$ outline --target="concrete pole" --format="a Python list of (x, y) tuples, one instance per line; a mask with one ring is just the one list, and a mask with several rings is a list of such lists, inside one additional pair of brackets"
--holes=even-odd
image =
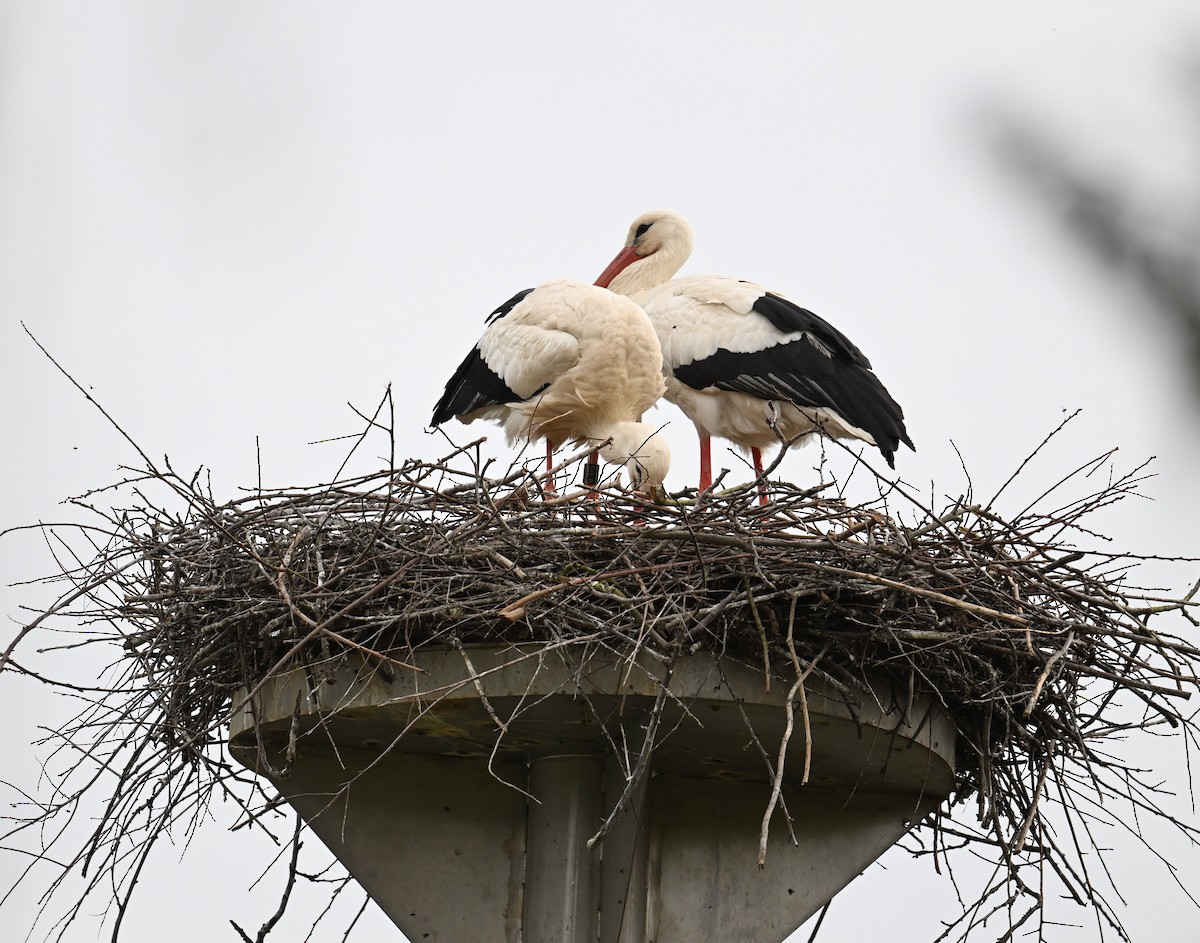
[(601, 820), (601, 756), (593, 755), (540, 756), (530, 763), (529, 789), (533, 799), (529, 805), (526, 850), (523, 943), (596, 943), (599, 902), (600, 849), (589, 849), (586, 844)]
[[(646, 931), (646, 901), (649, 824), (647, 797), (651, 774), (648, 769), (640, 778), (630, 796), (628, 802), (601, 845), (602, 859), (600, 902), (600, 943), (644, 943)], [(622, 763), (610, 756), (605, 763), (604, 791), (606, 816), (624, 794), (628, 783)]]

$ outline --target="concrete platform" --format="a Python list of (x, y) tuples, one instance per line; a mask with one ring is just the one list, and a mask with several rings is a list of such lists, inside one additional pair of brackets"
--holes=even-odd
[(757, 867), (760, 831), (786, 718), (787, 681), (776, 678), (767, 691), (761, 668), (705, 653), (682, 656), (672, 673), (649, 766), (612, 830), (590, 850), (587, 844), (624, 792), (659, 693), (666, 666), (644, 654), (635, 663), (577, 646), (518, 645), (431, 649), (415, 656), (420, 673), (397, 667), (385, 675), (347, 662), (328, 680), (293, 672), (266, 685), (256, 698), (257, 736), (248, 706), (231, 720), (231, 751), (239, 761), (269, 777), (410, 940), (437, 943), (584, 943), (781, 941), (949, 794), (953, 786), (954, 726), (929, 700), (881, 684), (842, 692), (811, 678), (805, 685), (813, 747), (808, 785), (801, 785), (806, 740), (798, 710), (786, 757), (783, 795), (797, 841), (793, 842), (782, 809), (773, 816), (764, 868)]

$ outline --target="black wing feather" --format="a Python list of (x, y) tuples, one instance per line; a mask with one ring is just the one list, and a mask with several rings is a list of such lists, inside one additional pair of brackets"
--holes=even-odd
[(914, 447), (907, 433), (902, 410), (870, 368), (868, 359), (842, 334), (815, 314), (769, 293), (756, 302), (754, 309), (779, 329), (788, 333), (803, 331), (806, 336), (754, 352), (738, 353), (722, 349), (708, 357), (674, 369), (674, 374), (682, 383), (699, 390), (713, 387), (766, 400), (784, 400), (802, 408), (823, 408), (833, 411), (849, 423), (869, 433), (890, 465), (899, 442)]
[[(434, 409), (431, 425), (436, 426), (456, 416), (461, 416), (489, 406), (514, 402), (521, 399), (483, 360), (477, 344), (467, 355), (447, 383), (444, 391)], [(531, 288), (519, 292), (492, 312), (484, 322), (490, 325), (509, 314), (513, 308), (535, 289)]]
[(523, 300), (531, 293), (537, 289), (529, 288), (518, 292), (511, 298), (496, 309), (486, 318), (485, 323), (489, 325), (509, 314), (514, 307)]
[(815, 313), (773, 293), (767, 291), (755, 301), (752, 309), (766, 318), (771, 324), (784, 333), (805, 332), (817, 338), (828, 347), (843, 354), (853, 362), (870, 369), (871, 365), (867, 357), (840, 331)]

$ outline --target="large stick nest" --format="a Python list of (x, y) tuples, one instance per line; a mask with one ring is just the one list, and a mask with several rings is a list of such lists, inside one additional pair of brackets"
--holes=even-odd
[[(1123, 936), (1118, 918), (1083, 860), (1103, 846), (1094, 824), (1121, 820), (1114, 799), (1143, 813), (1160, 812), (1155, 787), (1116, 757), (1111, 743), (1133, 728), (1166, 725), (1194, 733), (1186, 699), (1198, 687), (1196, 642), (1159, 631), (1157, 616), (1191, 605), (1132, 585), (1131, 570), (1143, 557), (1084, 548), (1099, 542), (1090, 520), (1103, 508), (1136, 492), (1142, 469), (1115, 476), (1104, 457), (1084, 465), (1009, 520), (967, 496), (933, 508), (881, 479), (876, 501), (851, 506), (831, 483), (807, 489), (772, 481), (770, 505), (760, 506), (752, 486), (658, 507), (611, 488), (594, 500), (566, 479), (578, 470), (577, 458), (566, 461), (558, 493), (545, 493), (544, 478), (520, 463), (496, 477), (474, 443), (437, 462), (407, 461), (394, 470), (309, 488), (255, 490), (239, 500), (219, 504), (198, 481), (152, 466), (130, 484), (131, 504), (80, 530), (93, 551), (63, 562), (73, 588), (21, 634), (66, 614), (122, 647), (117, 679), (92, 693), (90, 706), (60, 738), (120, 769), (120, 784), (70, 869), (86, 863), (127, 889), (158, 834), (205, 808), (214, 790), (236, 793), (251, 821), (271, 797), (255, 797), (223, 750), (236, 695), (281, 672), (305, 665), (317, 676), (349, 655), (394, 672), (419, 648), (473, 641), (572, 641), (622, 652), (715, 649), (792, 678), (802, 669), (838, 687), (882, 675), (930, 696), (948, 712), (958, 731), (956, 795), (924, 824), (934, 829), (930, 854), (956, 843), (999, 863), (1008, 879), (990, 884), (953, 930), (965, 937), (989, 911), (1000, 910), (1006, 937), (1058, 891), (1093, 907)], [(1053, 496), (1090, 475), (1104, 483), (1062, 503)], [(149, 484), (168, 487), (171, 500), (149, 500)], [(1054, 815), (1071, 818), (1071, 829), (1054, 828)]]

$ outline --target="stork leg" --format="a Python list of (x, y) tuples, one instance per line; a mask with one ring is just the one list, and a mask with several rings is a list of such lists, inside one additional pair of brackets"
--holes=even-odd
[(700, 469), (699, 492), (701, 493), (712, 487), (711, 439), (707, 433), (700, 433)]
[(598, 500), (599, 496), (598, 492), (595, 488), (599, 480), (599, 459), (598, 452), (593, 451), (588, 457), (584, 470), (584, 483), (589, 489), (589, 497), (593, 500)]
[(765, 480), (763, 476), (763, 467), (761, 449), (752, 446), (751, 451), (753, 463), (755, 469), (757, 485), (759, 494), (759, 502), (761, 506), (766, 506), (769, 502)]
[(546, 470), (547, 472), (544, 490), (547, 495), (553, 495), (556, 491), (552, 470), (554, 465), (553, 456), (553, 448), (549, 438), (546, 441)]

